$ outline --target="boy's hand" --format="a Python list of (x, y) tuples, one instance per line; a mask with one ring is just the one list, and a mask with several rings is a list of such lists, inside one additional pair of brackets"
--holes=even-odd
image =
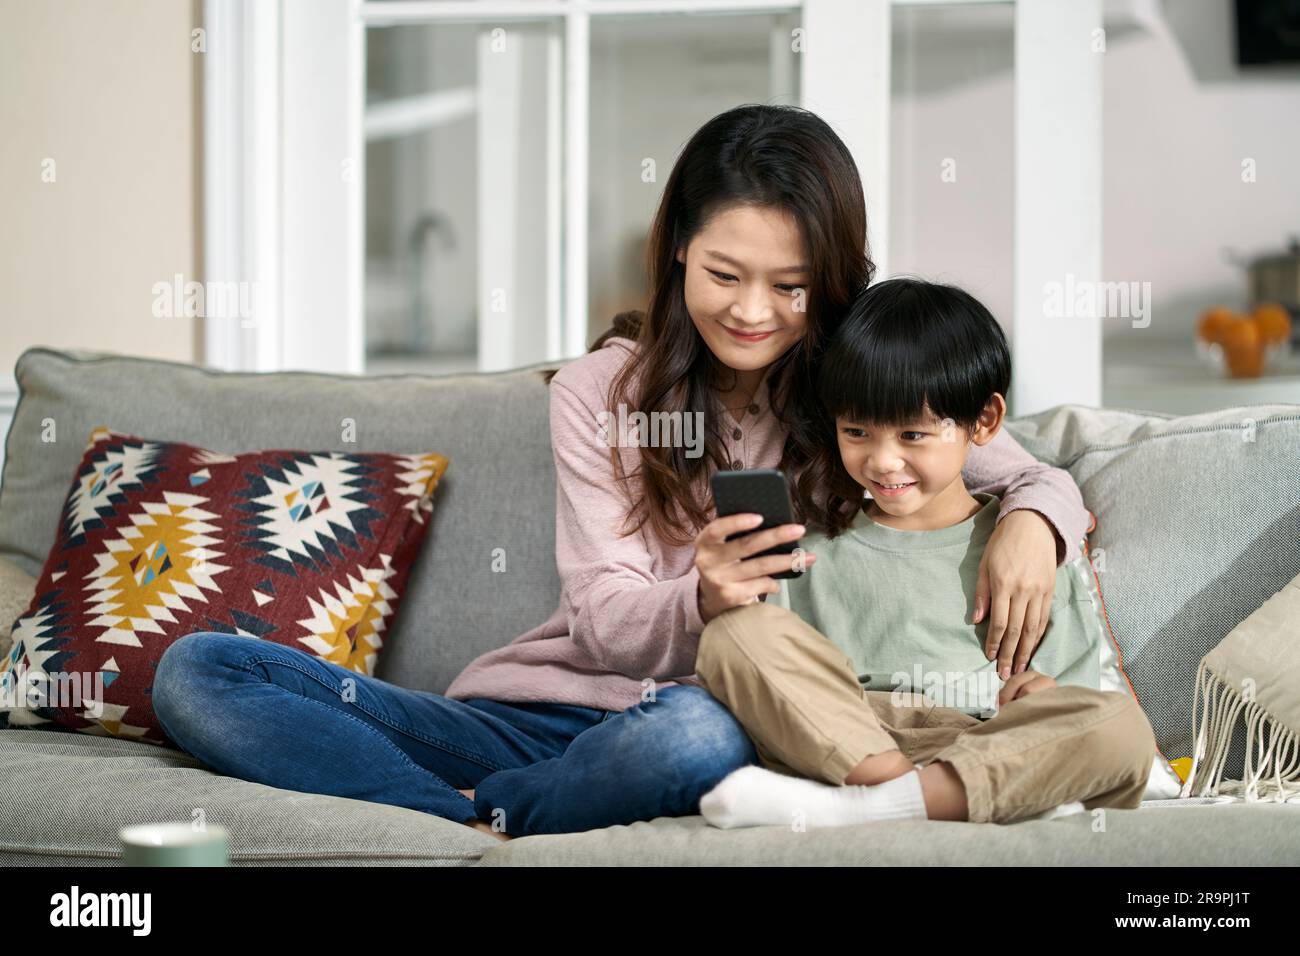
[(999, 691), (998, 700), (999, 708), (1012, 700), (1059, 685), (1054, 679), (1031, 670), (1026, 670), (1020, 673), (1012, 675)]
[(972, 624), (989, 617), (985, 651), (988, 659), (997, 658), (997, 671), (1002, 679), (1027, 670), (1028, 664), (1049, 623), (1057, 572), (1055, 533), (1045, 518), (1033, 510), (1017, 509), (999, 521), (986, 546), (979, 565)]

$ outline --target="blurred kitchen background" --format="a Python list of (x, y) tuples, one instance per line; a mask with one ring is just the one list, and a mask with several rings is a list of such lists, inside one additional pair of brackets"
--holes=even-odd
[[(1213, 307), (1243, 316), (1270, 302), (1300, 320), (1300, 2), (1291, 0), (1025, 0), (1000, 2), (544, 0), (0, 0), (0, 206), (6, 226), (0, 258), (0, 375), (31, 345), (127, 352), (230, 369), (316, 368), (355, 373), (491, 371), (580, 354), (617, 312), (644, 304), (644, 237), (676, 155), (691, 133), (713, 115), (744, 102), (801, 104), (819, 112), (846, 137), (860, 163), (881, 275), (911, 273), (963, 285), (986, 302), (1011, 335), (1019, 380), (1013, 415), (1072, 401), (1177, 414), (1266, 401), (1300, 403), (1300, 349), (1272, 346), (1258, 375), (1233, 377), (1197, 330)], [(1077, 277), (1149, 285), (1148, 321), (1115, 315), (1065, 329), (1035, 315), (1045, 275), (1063, 277), (1078, 263)], [(257, 286), (251, 317), (159, 315), (157, 284), (235, 282)], [(12, 375), (0, 381), (0, 429), (16, 395)], [(1017, 157), (1060, 156), (1020, 170)]]

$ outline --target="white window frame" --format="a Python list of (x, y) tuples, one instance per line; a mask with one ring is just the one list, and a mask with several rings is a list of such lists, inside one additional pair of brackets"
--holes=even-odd
[[(364, 335), (365, 29), (371, 24), (558, 18), (564, 22), (563, 71), (552, 70), (552, 127), (546, 153), (554, 171), (547, 199), (552, 225), (547, 237), (547, 274), (565, 279), (549, 283), (545, 360), (579, 356), (587, 346), (589, 37), (591, 18), (648, 14), (799, 12), (808, 54), (801, 58), (801, 103), (829, 122), (850, 147), (863, 179), (872, 247), (881, 278), (889, 275), (890, 7), (955, 0), (438, 0), (395, 2), (352, 0), (206, 0), (207, 58), (205, 70), (205, 279), (253, 279), (257, 285), (252, 321), (208, 320), (205, 363), (228, 369), (263, 370), (290, 368), (363, 373)], [(1095, 319), (1047, 320), (1042, 316), (1043, 284), (1066, 276), (1101, 278), (1101, 62), (1078, 37), (1101, 25), (1101, 0), (956, 0), (960, 2), (1015, 2), (1016, 35), (1015, 311), (1012, 340), (1017, 367), (1010, 404), (1017, 415), (1067, 402), (1097, 406), (1101, 397), (1101, 322)], [(485, 340), (480, 350), (484, 369), (519, 365), (506, 344)], [(332, 100), (345, 106), (331, 115), (308, 107)], [(1061, 115), (1069, 116), (1074, 130), (1062, 130)]]

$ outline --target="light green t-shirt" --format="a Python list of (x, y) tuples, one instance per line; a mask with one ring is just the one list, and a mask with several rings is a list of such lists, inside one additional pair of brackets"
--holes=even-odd
[[(767, 603), (789, 608), (848, 655), (865, 691), (915, 691), (941, 705), (986, 718), (996, 712), (996, 696), (1003, 683), (997, 676), (997, 662), (983, 655), (989, 616), (979, 624), (970, 624), (980, 560), (999, 513), (1000, 498), (986, 493), (972, 494), (983, 506), (973, 517), (949, 527), (924, 531), (903, 531), (884, 526), (860, 511), (851, 527), (832, 540), (819, 533), (806, 536), (801, 546), (818, 558), (800, 577), (781, 581), (781, 592), (767, 596)], [(1079, 571), (1067, 564), (1058, 567), (1050, 623), (1028, 666), (1065, 684), (1099, 688), (1101, 663), (1094, 605)]]

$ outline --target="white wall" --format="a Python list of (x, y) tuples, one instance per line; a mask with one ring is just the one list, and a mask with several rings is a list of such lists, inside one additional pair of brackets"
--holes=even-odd
[[(18, 355), (31, 344), (110, 349), (190, 362), (196, 358), (197, 319), (154, 319), (152, 285), (179, 273), (194, 279), (197, 261), (197, 56), (190, 51), (190, 30), (198, 21), (191, 3), (172, 0), (41, 0), (0, 0), (0, 182), (5, 227), (0, 233), (0, 369), (11, 370)], [(54, 160), (55, 182), (42, 182), (42, 162)]]
[[(0, 392), (19, 355), (31, 345), (101, 349), (190, 362), (200, 357), (198, 319), (152, 317), (153, 286), (180, 273), (188, 280), (198, 278), (200, 54), (191, 53), (191, 29), (201, 21), (190, 0), (0, 0), (0, 287)], [(42, 181), (43, 162), (54, 160), (54, 182)], [(4, 396), (0, 393), (0, 435), (8, 430)]]

